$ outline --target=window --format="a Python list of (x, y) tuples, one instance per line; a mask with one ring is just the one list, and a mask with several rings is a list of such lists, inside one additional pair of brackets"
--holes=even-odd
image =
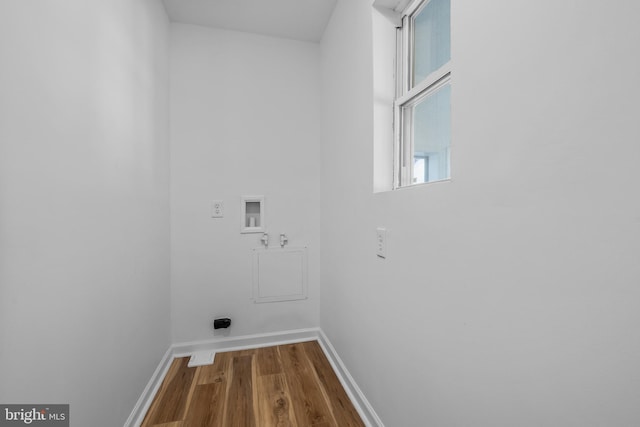
[(401, 27), (397, 30), (396, 55), (396, 95), (394, 103), (394, 131), (395, 135), (394, 188), (417, 184), (450, 179), (451, 120), (450, 115), (451, 91), (450, 28), (450, 0), (416, 0), (407, 7), (402, 16)]

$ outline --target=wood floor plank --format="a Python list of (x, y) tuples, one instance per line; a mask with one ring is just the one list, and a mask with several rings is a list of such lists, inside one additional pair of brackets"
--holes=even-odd
[(238, 350), (233, 352), (233, 355), (234, 357), (251, 356), (255, 355), (258, 350), (261, 350), (259, 349), (246, 349), (242, 350)]
[(214, 383), (224, 383), (226, 384), (229, 373), (231, 357), (232, 352), (223, 352), (221, 353), (216, 353), (213, 365), (200, 366), (200, 372), (198, 378), (198, 385)]
[[(193, 395), (195, 391), (195, 388), (197, 384), (200, 371), (201, 367), (195, 367), (195, 371), (193, 376), (189, 390), (185, 402), (183, 406), (183, 410), (178, 419), (184, 420), (186, 417), (191, 404)], [(194, 368), (188, 368), (193, 370)]]
[(187, 367), (189, 357), (175, 358), (166, 378), (152, 405), (153, 411), (148, 412), (149, 419), (145, 419), (142, 426), (150, 426), (177, 421), (181, 421), (188, 405), (188, 398), (192, 388), (192, 383), (197, 369)]
[(188, 358), (177, 358), (173, 361), (143, 422), (142, 427), (360, 427), (364, 426), (317, 341), (287, 345), (218, 353), (212, 365), (191, 368), (187, 368)]
[(224, 427), (224, 412), (227, 385), (226, 382), (214, 382), (209, 384), (197, 385), (190, 404), (190, 408), (181, 427)]
[(256, 352), (254, 353), (251, 367), (252, 391), (252, 397), (253, 409), (255, 420), (256, 425), (260, 426), (261, 424), (259, 416), (259, 408), (260, 396), (258, 395), (257, 380), (257, 369), (256, 358), (260, 351), (260, 349), (256, 349)]
[(271, 346), (273, 347), (268, 347), (259, 349), (255, 354), (255, 361), (257, 368), (257, 376), (266, 375), (270, 375), (282, 373), (282, 368), (278, 351), (276, 346)]
[(154, 425), (152, 422), (156, 417), (156, 413), (158, 410), (159, 402), (163, 400), (164, 395), (166, 394), (171, 380), (176, 374), (179, 368), (179, 363), (174, 359), (171, 364), (162, 382), (160, 387), (157, 391), (152, 403), (146, 413), (142, 423), (141, 422), (141, 427), (146, 427)]
[(293, 427), (297, 425), (294, 412), (291, 403), (291, 399), (290, 395), (284, 374), (275, 374), (271, 375), (264, 375), (257, 378), (256, 388), (257, 392), (260, 397), (259, 402), (258, 417), (261, 427)]
[(338, 425), (332, 415), (323, 394), (319, 384), (314, 380), (313, 369), (304, 352), (303, 347), (299, 344), (292, 344), (280, 346), (279, 350), (286, 379), (291, 395), (291, 403), (294, 410), (296, 419), (300, 426), (319, 426), (323, 423), (332, 423), (336, 426)]
[(225, 427), (256, 427), (256, 421), (253, 403), (253, 394), (252, 373), (253, 355), (247, 356), (232, 357), (230, 383), (227, 392), (227, 397)]
[(307, 356), (311, 363), (319, 381), (322, 385), (325, 391), (330, 407), (335, 419), (339, 421), (341, 427), (364, 427), (364, 425), (342, 385), (317, 341), (301, 343)]

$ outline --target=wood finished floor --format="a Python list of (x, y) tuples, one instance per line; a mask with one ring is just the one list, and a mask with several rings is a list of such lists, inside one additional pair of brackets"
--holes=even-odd
[(317, 341), (239, 351), (217, 353), (213, 365), (191, 368), (187, 368), (188, 358), (175, 358), (141, 426), (142, 427), (352, 427), (364, 425), (330, 365)]

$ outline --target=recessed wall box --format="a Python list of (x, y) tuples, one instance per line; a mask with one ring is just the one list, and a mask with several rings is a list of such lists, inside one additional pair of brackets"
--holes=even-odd
[(241, 233), (254, 233), (263, 232), (266, 230), (265, 223), (265, 209), (264, 196), (242, 196), (241, 211)]

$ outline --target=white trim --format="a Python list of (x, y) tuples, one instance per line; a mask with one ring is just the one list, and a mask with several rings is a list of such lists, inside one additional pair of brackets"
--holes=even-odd
[(367, 427), (384, 427), (383, 423), (355, 381), (338, 355), (335, 349), (327, 337), (322, 330), (318, 330), (319, 337), (318, 341), (333, 369), (354, 406), (358, 412)]
[(169, 369), (174, 358), (187, 356), (200, 351), (214, 351), (218, 352), (256, 348), (310, 341), (318, 341), (322, 349), (355, 408), (367, 427), (384, 427), (382, 422), (350, 374), (327, 337), (320, 328), (303, 329), (215, 339), (174, 344), (168, 349), (123, 427), (139, 427), (143, 420)]
[(165, 377), (174, 358), (172, 348), (169, 348), (165, 353), (158, 366), (146, 386), (124, 425), (124, 427), (138, 427), (142, 422), (147, 412)]
[(403, 16), (411, 16), (416, 13), (417, 13), (418, 9), (422, 9), (425, 5), (431, 1), (429, 0), (414, 0), (408, 4), (401, 13)]
[(399, 14), (406, 8), (410, 0), (374, 0), (373, 5), (374, 8), (378, 9), (382, 8), (387, 9)]
[(181, 357), (188, 356), (195, 352), (199, 351), (214, 350), (218, 352), (256, 348), (315, 340), (319, 337), (319, 328), (303, 329), (232, 337), (227, 337), (209, 340), (180, 343), (174, 344), (172, 347), (174, 357)]
[(433, 72), (427, 77), (404, 94), (396, 99), (395, 104), (396, 107), (402, 107), (410, 103), (415, 103), (420, 99), (427, 96), (436, 91), (451, 81), (451, 74), (450, 70), (451, 64), (451, 60), (444, 65), (444, 66)]
[(373, 7), (376, 10), (383, 16), (387, 18), (395, 27), (400, 27), (402, 24), (402, 15), (398, 12), (393, 9), (377, 3), (378, 2), (374, 2)]

